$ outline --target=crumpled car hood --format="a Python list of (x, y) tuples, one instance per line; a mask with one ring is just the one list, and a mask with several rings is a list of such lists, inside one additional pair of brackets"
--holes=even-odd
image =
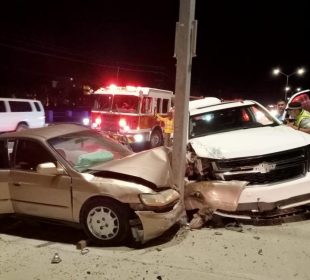
[(189, 140), (197, 156), (202, 157), (216, 159), (222, 159), (253, 156), (268, 154), (296, 148), (308, 145), (310, 144), (310, 134), (302, 133), (284, 125), (273, 127), (264, 127), (232, 131), (210, 135)]
[(150, 182), (158, 187), (163, 187), (172, 186), (172, 174), (170, 162), (168, 153), (170, 153), (168, 149), (164, 147), (160, 147), (140, 152), (118, 160), (108, 162), (103, 164), (97, 165), (91, 168), (94, 171), (102, 171), (107, 172), (114, 173), (116, 179), (119, 177), (118, 174), (126, 175), (130, 176), (134, 178), (139, 178)]

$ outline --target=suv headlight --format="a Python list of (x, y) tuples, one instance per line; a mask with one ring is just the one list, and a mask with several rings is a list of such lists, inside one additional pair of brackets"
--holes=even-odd
[(180, 195), (176, 190), (170, 189), (155, 193), (148, 193), (140, 194), (140, 199), (143, 204), (150, 207), (163, 207), (169, 205), (180, 198)]

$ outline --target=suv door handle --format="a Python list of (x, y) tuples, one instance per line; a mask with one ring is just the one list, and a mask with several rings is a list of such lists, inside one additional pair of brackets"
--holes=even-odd
[(14, 186), (21, 186), (21, 184), (19, 183), (13, 183)]

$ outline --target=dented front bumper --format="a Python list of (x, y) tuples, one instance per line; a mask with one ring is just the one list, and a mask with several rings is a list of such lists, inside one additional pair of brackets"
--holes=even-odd
[(175, 204), (171, 210), (166, 212), (160, 212), (160, 213), (152, 211), (134, 211), (139, 218), (142, 224), (142, 230), (137, 227), (133, 227), (133, 233), (134, 237), (142, 243), (146, 242), (161, 235), (179, 221), (184, 211), (180, 200), (177, 204)]

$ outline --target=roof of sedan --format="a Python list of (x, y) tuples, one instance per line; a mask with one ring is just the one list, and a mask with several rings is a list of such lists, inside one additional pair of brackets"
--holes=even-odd
[(82, 131), (89, 130), (89, 128), (81, 125), (75, 124), (55, 124), (40, 128), (28, 129), (16, 132), (12, 132), (4, 133), (0, 135), (0, 138), (15, 137), (31, 137), (48, 139), (56, 137), (60, 135), (63, 135), (77, 132)]

